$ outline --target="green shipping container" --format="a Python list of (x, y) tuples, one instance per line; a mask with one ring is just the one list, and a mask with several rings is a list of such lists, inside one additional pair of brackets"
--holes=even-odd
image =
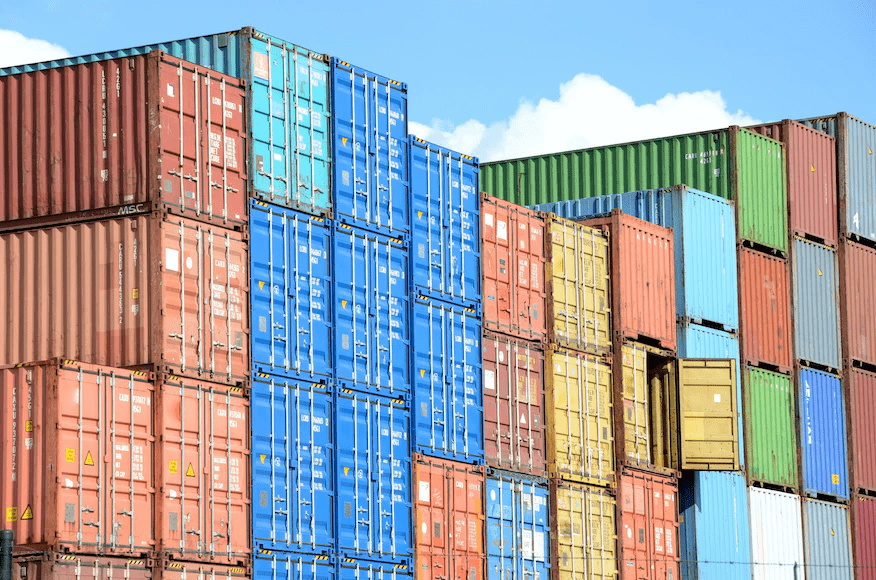
[(744, 373), (743, 387), (745, 403), (744, 416), (747, 463), (750, 481), (778, 485), (790, 488), (798, 488), (798, 468), (795, 420), (795, 400), (790, 376), (746, 366)]
[(785, 153), (782, 143), (738, 127), (721, 130), (482, 164), (480, 178), (483, 192), (524, 206), (674, 186), (682, 184), (737, 202), (738, 238), (787, 253), (788, 233)]

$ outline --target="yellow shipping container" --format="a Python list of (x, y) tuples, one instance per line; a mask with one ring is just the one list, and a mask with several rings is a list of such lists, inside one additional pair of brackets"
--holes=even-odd
[(646, 361), (646, 351), (637, 345), (625, 344), (622, 348), (622, 381), (624, 436), (624, 452), (627, 460), (642, 464), (651, 464), (651, 454), (649, 421), (648, 384)]
[(551, 486), (552, 529), (556, 535), (551, 543), (552, 555), (552, 580), (615, 580), (617, 572), (616, 563), (616, 549), (615, 498), (602, 489), (553, 479)]

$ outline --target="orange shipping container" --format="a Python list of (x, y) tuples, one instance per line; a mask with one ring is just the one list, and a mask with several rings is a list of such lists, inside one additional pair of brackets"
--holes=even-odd
[(252, 576), (251, 566), (232, 566), (210, 563), (179, 562), (161, 556), (153, 565), (153, 580), (250, 580)]
[(635, 470), (626, 470), (621, 473), (618, 491), (618, 516), (621, 554), (620, 580), (650, 580), (679, 579), (678, 531), (679, 527), (678, 500), (678, 486), (676, 478)]
[(12, 577), (18, 580), (149, 580), (154, 576), (148, 560), (106, 556), (73, 554), (58, 552), (40, 552), (15, 557), (12, 564)]
[(0, 234), (0, 261), (6, 265), (0, 280), (0, 318), (6, 322), (0, 334), (0, 365), (62, 357), (118, 367), (152, 366), (155, 370), (232, 384), (248, 380), (249, 368), (248, 294), (249, 290), (248, 259), (245, 237), (241, 233), (178, 217), (153, 214)]
[(790, 296), (790, 281), (787, 261), (747, 248), (740, 248), (739, 259), (740, 333), (741, 338), (742, 354), (746, 364), (783, 373), (790, 373), (792, 364)]

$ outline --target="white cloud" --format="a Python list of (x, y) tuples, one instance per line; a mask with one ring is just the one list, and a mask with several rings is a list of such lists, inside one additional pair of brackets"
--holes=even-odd
[(476, 120), (470, 120), (458, 126), (436, 119), (429, 125), (411, 122), (409, 131), (419, 137), (456, 150), (478, 156), (481, 161), (505, 159), (632, 141), (739, 125), (755, 124), (760, 121), (741, 111), (729, 112), (720, 92), (704, 90), (692, 93), (668, 94), (654, 103), (637, 105), (631, 96), (597, 76), (582, 73), (560, 86), (559, 100), (542, 99), (536, 104), (523, 101), (511, 118), (488, 125)]
[(41, 62), (70, 56), (69, 52), (62, 47), (44, 40), (29, 38), (16, 31), (0, 29), (0, 67), (4, 67), (22, 64)]

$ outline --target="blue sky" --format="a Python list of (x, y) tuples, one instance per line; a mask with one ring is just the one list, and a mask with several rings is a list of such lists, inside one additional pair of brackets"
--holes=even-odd
[[(626, 2), (606, 3), (551, 1), (536, 2), (479, 0), (334, 2), (293, 0), (282, 2), (141, 2), (13, 0), (0, 6), (0, 28), (54, 44), (70, 54), (81, 54), (252, 26), (305, 47), (336, 56), (408, 84), (411, 128), (423, 137), (491, 159), (567, 149), (750, 122), (821, 115), (843, 110), (876, 124), (876, 0), (838, 1), (825, 5), (806, 0), (795, 2)], [(41, 59), (35, 47), (8, 33), (0, 42), (0, 61)]]

